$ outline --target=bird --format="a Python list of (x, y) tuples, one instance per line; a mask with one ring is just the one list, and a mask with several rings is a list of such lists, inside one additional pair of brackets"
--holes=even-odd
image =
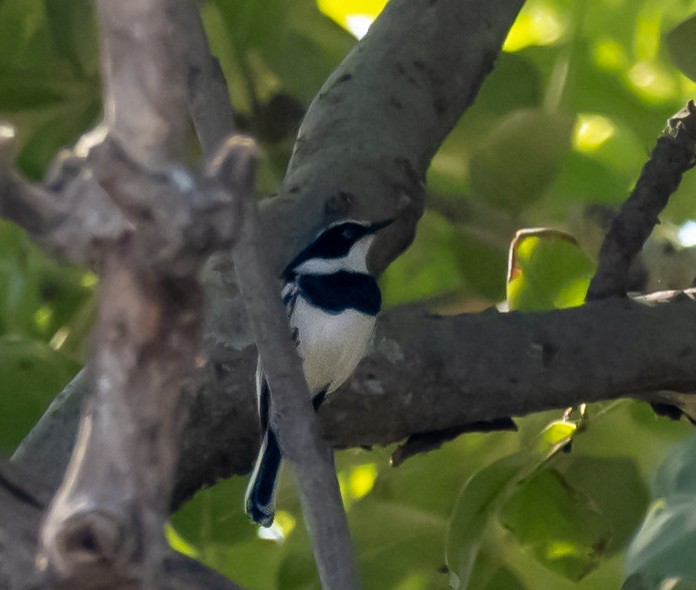
[[(376, 280), (367, 271), (367, 257), (377, 232), (391, 224), (393, 220), (373, 222), (349, 219), (335, 222), (325, 228), (290, 261), (281, 274), (282, 287), (281, 294), (288, 316), (292, 336), (299, 354), (315, 412), (326, 398), (346, 381), (363, 357), (381, 307), (381, 292)], [(256, 375), (257, 407), (261, 428), (262, 442), (245, 495), (245, 510), (253, 522), (265, 527), (271, 526), (275, 517), (276, 484), (282, 457), (277, 435), (271, 416), (272, 395), (259, 358)]]

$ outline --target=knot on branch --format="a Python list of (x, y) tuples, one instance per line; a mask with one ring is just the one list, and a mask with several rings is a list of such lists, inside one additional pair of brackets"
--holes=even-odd
[(117, 580), (104, 580), (104, 573), (109, 571), (114, 572), (120, 570), (119, 565), (127, 564), (132, 555), (134, 545), (127, 534), (126, 528), (112, 515), (100, 510), (91, 510), (73, 513), (62, 521), (52, 536), (48, 530), (44, 530), (43, 552), (39, 554), (38, 563), (49, 579), (55, 579), (66, 583), (72, 580), (92, 580), (94, 588), (111, 587)]

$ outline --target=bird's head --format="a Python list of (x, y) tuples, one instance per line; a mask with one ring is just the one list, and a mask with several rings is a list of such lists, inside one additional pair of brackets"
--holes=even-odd
[(305, 248), (289, 263), (284, 272), (284, 276), (292, 272), (303, 274), (328, 274), (339, 271), (366, 272), (367, 268), (366, 264), (368, 252), (377, 232), (393, 222), (393, 220), (373, 222), (350, 220), (343, 220), (334, 223), (323, 229), (309, 245)]

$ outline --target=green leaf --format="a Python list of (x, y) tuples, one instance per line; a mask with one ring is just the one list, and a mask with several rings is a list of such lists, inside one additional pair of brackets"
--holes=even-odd
[(448, 531), (446, 546), (447, 565), (450, 571), (452, 587), (456, 589), (467, 589), (475, 566), (485, 529), (499, 508), (524, 469), (529, 464), (524, 454), (516, 454), (505, 458), (480, 471), (470, 479), (460, 495), (453, 512)]
[(536, 109), (519, 109), (505, 116), (495, 125), (486, 139), (480, 145), (470, 161), (470, 182), (475, 195), (496, 206), (518, 212), (542, 197), (560, 170), (569, 151), (573, 122), (572, 118)]
[[(506, 254), (502, 249), (490, 244), (483, 238), (475, 233), (468, 234), (463, 227), (456, 237), (456, 252), (459, 271), (462, 277), (465, 287), (478, 297), (482, 297), (492, 302), (497, 302), (505, 298), (505, 271), (507, 260)], [(492, 228), (490, 234), (495, 235)], [(487, 229), (483, 229), (484, 234)]]
[[(503, 52), (496, 60), (494, 69), (484, 82), (471, 111), (466, 114), (477, 115), (477, 111), (483, 111), (491, 115), (502, 116), (516, 109), (539, 107), (543, 96), (543, 83), (541, 73), (538, 67), (527, 58), (519, 54), (513, 54)], [(511, 88), (515, 88), (514, 92), (510, 92)]]
[[(87, 273), (79, 267), (60, 264), (50, 259), (36, 246), (32, 243), (24, 232), (10, 222), (0, 221), (0, 334), (10, 334), (27, 338), (39, 337), (47, 341), (53, 337), (57, 330), (66, 326), (79, 328), (73, 324), (94, 292), (94, 285), (85, 287), (82, 283)], [(91, 324), (87, 315), (79, 330), (83, 341)], [(76, 334), (72, 333), (74, 346), (79, 347), (80, 342), (74, 341)]]
[(652, 577), (673, 578), (682, 578), (686, 581), (696, 584), (696, 562), (693, 557), (693, 548), (696, 544), (696, 458), (696, 437), (692, 436), (681, 445), (665, 460), (656, 477), (655, 490), (656, 497), (641, 527), (634, 538), (627, 555), (627, 571)]
[(11, 337), (0, 338), (0, 453), (10, 453), (28, 432), (55, 396), (79, 368), (77, 364), (56, 352), (44, 343)]
[(526, 587), (513, 572), (513, 571), (505, 567), (501, 567), (491, 579), (489, 583), (485, 586), (484, 590), (527, 590)]
[(283, 589), (287, 587), (277, 585), (278, 572), (283, 556), (283, 546), (273, 541), (258, 539), (254, 539), (241, 543), (208, 547), (204, 556), (204, 562), (223, 574), (243, 588), (250, 590), (260, 590)]
[(60, 148), (74, 144), (78, 137), (92, 126), (96, 121), (101, 109), (100, 103), (96, 100), (90, 101), (88, 96), (86, 101), (81, 101), (75, 105), (71, 104), (63, 105), (58, 109), (44, 122), (40, 123), (23, 145), (17, 163), (26, 175), (37, 180), (42, 177), (46, 168)]
[(579, 581), (597, 567), (607, 547), (611, 534), (610, 524), (588, 497), (570, 485), (555, 469), (547, 468), (534, 475), (509, 498), (502, 509), (500, 517), (503, 526), (511, 532), (518, 542), (527, 548), (537, 560), (550, 569), (573, 581)]
[(220, 482), (211, 488), (200, 491), (176, 513), (171, 517), (171, 522), (178, 534), (203, 553), (206, 546), (213, 544), (229, 544), (243, 542), (256, 538), (257, 527), (251, 524), (243, 508), (243, 499), (246, 486), (246, 478), (234, 477)]
[(283, 44), (270, 42), (266, 39), (264, 50), (268, 63), (279, 73), (289, 93), (302, 99), (308, 105), (326, 79), (355, 45), (355, 39), (332, 21), (321, 14), (313, 0), (285, 0), (288, 12), (288, 20), (283, 29)]
[(52, 80), (45, 78), (37, 72), (5, 71), (0, 70), (0, 112), (7, 113), (15, 111), (23, 111), (29, 109), (39, 109), (59, 103), (68, 97), (64, 87)]
[(298, 524), (285, 544), (283, 555), (278, 568), (276, 587), (280, 590), (288, 589), (297, 590), (320, 590), (321, 588), (308, 536), (304, 524)]
[[(647, 487), (635, 461), (628, 456), (609, 457), (588, 456), (575, 452), (556, 463), (556, 467), (571, 486), (588, 497), (610, 525), (612, 535), (604, 554), (609, 556), (625, 550), (641, 521), (649, 504), (649, 495)], [(617, 493), (617, 482), (621, 482), (621, 486), (631, 493)]]
[(461, 285), (462, 279), (457, 258), (459, 254), (455, 246), (458, 241), (456, 229), (440, 216), (427, 212), (419, 223), (419, 233), (417, 239), (418, 247), (410, 248), (388, 268), (381, 281), (385, 305), (393, 305), (409, 301), (437, 296), (455, 290)]
[(565, 232), (547, 229), (519, 230), (510, 247), (507, 293), (508, 306), (510, 310), (533, 311), (569, 307), (581, 305), (584, 301), (586, 290), (594, 270), (594, 264), (579, 248), (574, 238)]
[(43, 0), (3, 0), (0, 4), (0, 69), (5, 69), (9, 67), (25, 69), (44, 68), (51, 62), (54, 56), (54, 48), (46, 28)]
[(308, 104), (330, 73), (342, 60), (356, 41), (337, 25), (321, 14), (313, 0), (278, 0), (234, 1), (216, 0), (215, 4), (226, 23), (228, 33), (234, 42), (234, 58), (247, 76), (247, 83), (252, 84), (254, 92), (262, 101), (278, 90), (278, 82), (282, 83), (283, 90)]
[(472, 583), (486, 529), (508, 499), (515, 491), (518, 486), (531, 476), (571, 442), (578, 429), (561, 427), (558, 423), (553, 423), (536, 436), (531, 442), (528, 449), (508, 456), (495, 462), (474, 474), (462, 490), (453, 509), (449, 524), (446, 545), (446, 557), (450, 575), (450, 584), (456, 590), (475, 588)]
[(98, 65), (99, 47), (97, 37), (97, 29), (92, 2), (88, 0), (71, 0), (67, 3), (63, 0), (44, 0), (44, 4), (49, 28), (52, 39), (59, 53), (70, 61), (79, 75), (95, 75), (98, 71)]
[(671, 58), (675, 65), (686, 75), (693, 80), (696, 80), (696, 15), (692, 15), (667, 33), (665, 37), (665, 43)]
[[(443, 543), (448, 519), (438, 514), (396, 502), (362, 501), (354, 505), (349, 514), (351, 531), (358, 548), (357, 557), (366, 590), (380, 590), (386, 588), (395, 588), (407, 578), (419, 572), (435, 572), (442, 565)], [(446, 575), (441, 582), (445, 583)]]

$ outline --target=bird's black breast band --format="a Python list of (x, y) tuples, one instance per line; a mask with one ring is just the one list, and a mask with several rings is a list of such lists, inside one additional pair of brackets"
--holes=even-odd
[(300, 294), (313, 305), (329, 313), (337, 314), (348, 309), (354, 309), (360, 312), (371, 315), (377, 315), (381, 307), (381, 292), (376, 282), (370, 275), (363, 273), (354, 273), (346, 271), (340, 271), (326, 275), (305, 274), (296, 276), (295, 280)]

